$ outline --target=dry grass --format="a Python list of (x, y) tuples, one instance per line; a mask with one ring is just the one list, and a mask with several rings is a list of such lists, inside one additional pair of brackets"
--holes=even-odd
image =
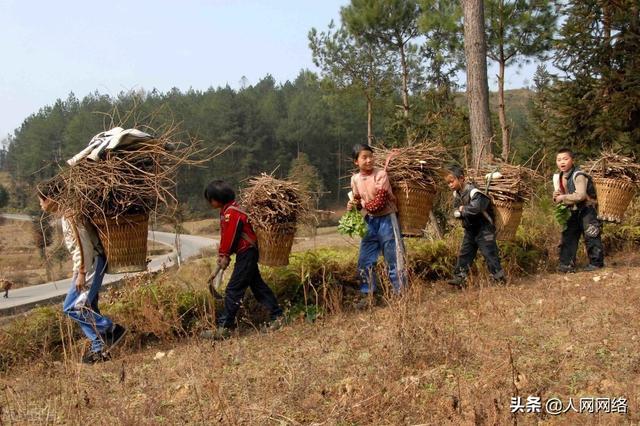
[[(47, 264), (40, 256), (39, 252), (34, 246), (33, 225), (29, 222), (24, 221), (2, 220), (0, 224), (0, 269), (0, 275), (14, 282), (16, 288), (42, 283), (48, 281)], [(47, 252), (49, 256), (49, 278), (54, 279), (59, 279), (67, 277), (72, 268), (70, 256), (57, 256), (61, 237), (58, 233), (54, 238), (54, 242)], [(62, 249), (66, 252), (66, 248)]]
[[(298, 301), (288, 309), (292, 324), (276, 332), (265, 334), (255, 331), (260, 316), (250, 314), (256, 302), (249, 296), (239, 334), (229, 341), (213, 344), (193, 337), (212, 317), (203, 315), (211, 309), (203, 295), (213, 259), (202, 259), (157, 277), (146, 276), (103, 299), (103, 310), (133, 331), (114, 361), (92, 367), (77, 364), (85, 344), (76, 327), (59, 314), (43, 310), (19, 328), (32, 327), (40, 340), (27, 339), (22, 343), (29, 359), (0, 374), (0, 419), (9, 423), (56, 423), (165, 424), (184, 423), (261, 424), (624, 424), (640, 422), (640, 357), (639, 353), (640, 257), (636, 249), (607, 258), (608, 268), (601, 272), (566, 275), (541, 273), (514, 279), (509, 287), (488, 286), (483, 266), (472, 287), (457, 292), (433, 278), (449, 270), (459, 235), (455, 232), (445, 241), (412, 241), (408, 247), (414, 271), (431, 271), (427, 274), (414, 274), (412, 290), (401, 300), (389, 300), (366, 312), (353, 311), (345, 300), (354, 281), (355, 248), (329, 249), (294, 254), (289, 268), (265, 269), (265, 279), (284, 300)], [(527, 213), (517, 243), (504, 248), (514, 278), (523, 273), (523, 266), (544, 269), (553, 263), (555, 242), (550, 238), (557, 225), (540, 219), (545, 216), (543, 206)], [(559, 416), (509, 413), (511, 396), (559, 397), (566, 403), (569, 397), (627, 397), (629, 415), (566, 413)], [(301, 288), (307, 293), (309, 305), (300, 306)], [(3, 340), (0, 362), (10, 342)]]
[[(225, 342), (213, 344), (192, 338), (177, 342), (149, 344), (137, 352), (120, 354), (115, 361), (91, 367), (75, 364), (76, 354), (61, 362), (33, 364), (0, 377), (2, 419), (8, 422), (62, 423), (159, 424), (164, 423), (289, 424), (507, 424), (515, 421), (525, 424), (622, 424), (640, 422), (640, 365), (638, 324), (640, 299), (640, 255), (617, 259), (615, 267), (596, 274), (543, 275), (525, 279), (505, 288), (478, 286), (462, 292), (452, 291), (443, 284), (414, 286), (408, 297), (362, 313), (345, 313), (323, 318), (313, 324), (300, 322), (268, 334), (249, 332)], [(520, 414), (514, 419), (509, 411), (510, 396), (552, 397), (623, 396), (629, 399), (629, 415), (566, 413), (559, 416)]]

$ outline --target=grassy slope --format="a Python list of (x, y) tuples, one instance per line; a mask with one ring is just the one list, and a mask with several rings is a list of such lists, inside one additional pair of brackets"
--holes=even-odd
[[(66, 423), (108, 420), (109, 424), (209, 423), (236, 424), (289, 424), (318, 422), (328, 424), (499, 424), (514, 423), (508, 408), (511, 396), (539, 395), (545, 400), (555, 395), (566, 401), (570, 397), (595, 396), (606, 397), (623, 396), (629, 399), (629, 414), (540, 416), (519, 414), (517, 421), (527, 424), (614, 424), (640, 421), (640, 357), (639, 350), (640, 255), (634, 254), (609, 262), (613, 266), (601, 273), (583, 273), (567, 276), (555, 274), (527, 277), (506, 288), (476, 287), (461, 292), (451, 291), (444, 283), (414, 287), (407, 298), (366, 312), (343, 312), (310, 324), (301, 321), (276, 332), (265, 334), (251, 331), (223, 343), (212, 344), (195, 338), (152, 345), (131, 353), (120, 353), (113, 362), (91, 367), (76, 364), (77, 354), (69, 354), (65, 363), (35, 364), (0, 377), (3, 420), (28, 414)], [(168, 355), (154, 360), (159, 351)]]

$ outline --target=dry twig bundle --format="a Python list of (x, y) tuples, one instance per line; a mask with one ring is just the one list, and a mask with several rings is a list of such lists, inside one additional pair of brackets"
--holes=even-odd
[(309, 206), (309, 195), (302, 191), (297, 183), (289, 181), (277, 179), (270, 175), (264, 173), (259, 176), (249, 180), (249, 184), (241, 193), (241, 203), (250, 215), (251, 221), (254, 226), (265, 229), (277, 224), (291, 224), (295, 227), (295, 223), (308, 221), (310, 217)]
[(434, 191), (438, 185), (440, 178), (440, 174), (446, 154), (446, 149), (442, 146), (434, 142), (426, 141), (418, 144), (406, 147), (389, 149), (387, 148), (378, 148), (376, 158), (376, 166), (380, 168), (384, 168), (388, 157), (390, 159), (386, 168), (389, 178), (391, 182), (413, 182), (427, 190)]
[(53, 178), (39, 185), (40, 189), (53, 188), (45, 191), (60, 205), (60, 212), (72, 212), (77, 217), (98, 218), (117, 217), (124, 214), (146, 213), (157, 210), (161, 206), (169, 208), (176, 204), (175, 193), (177, 171), (182, 166), (192, 166), (201, 164), (209, 159), (196, 159), (197, 155), (203, 151), (196, 141), (184, 142), (175, 140), (177, 133), (177, 126), (169, 126), (162, 135), (150, 140), (136, 143), (130, 146), (106, 152), (105, 156), (99, 161), (93, 161), (87, 158), (82, 159), (75, 166), (63, 168), (60, 173)]
[[(528, 200), (533, 196), (534, 182), (542, 180), (542, 176), (534, 170), (524, 166), (517, 166), (504, 163), (484, 166), (477, 169), (469, 169), (468, 174), (472, 181), (477, 185), (478, 189), (486, 190), (493, 199), (508, 202), (523, 202)], [(492, 175), (491, 180), (487, 179), (487, 175)], [(486, 184), (489, 183), (488, 190)]]
[(603, 151), (599, 159), (585, 162), (582, 169), (593, 177), (600, 178), (610, 178), (628, 181), (640, 186), (640, 165), (632, 158), (616, 154), (610, 151)]

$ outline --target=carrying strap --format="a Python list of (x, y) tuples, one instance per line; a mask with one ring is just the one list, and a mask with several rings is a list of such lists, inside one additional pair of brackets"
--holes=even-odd
[[(251, 246), (255, 247), (257, 245), (257, 241), (249, 236), (247, 233), (243, 232), (241, 234), (241, 238), (248, 242)], [(244, 210), (236, 206), (230, 206), (226, 209), (228, 210), (232, 209), (248, 217), (249, 217), (248, 213)]]
[[(473, 188), (470, 192), (469, 200), (471, 201), (475, 195), (479, 193), (485, 196), (488, 196), (477, 188)], [(493, 225), (494, 223), (493, 219), (492, 219), (485, 209), (484, 211), (483, 209), (482, 213), (485, 218)], [(490, 197), (488, 197), (490, 201), (491, 203), (491, 201)]]

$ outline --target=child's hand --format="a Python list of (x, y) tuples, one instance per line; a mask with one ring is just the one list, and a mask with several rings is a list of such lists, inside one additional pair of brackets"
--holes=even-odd
[(566, 195), (564, 194), (559, 194), (553, 198), (556, 203), (561, 203), (566, 197)]
[(86, 276), (85, 272), (79, 272), (76, 278), (76, 289), (78, 292), (82, 292), (84, 290), (86, 282)]
[(230, 258), (226, 256), (219, 256), (217, 261), (218, 267), (219, 265), (222, 269), (226, 269), (228, 266), (230, 262)]
[(347, 204), (347, 210), (349, 210), (349, 211), (355, 208), (355, 209), (359, 209), (360, 204), (359, 200), (349, 200)]

